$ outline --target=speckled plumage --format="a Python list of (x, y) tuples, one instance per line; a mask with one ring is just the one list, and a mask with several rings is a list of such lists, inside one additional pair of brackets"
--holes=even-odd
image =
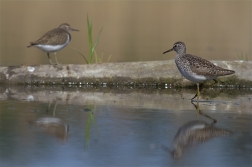
[(195, 83), (196, 83), (198, 87), (200, 82), (201, 83), (207, 80), (211, 80), (216, 78), (219, 76), (229, 75), (235, 73), (235, 71), (226, 69), (220, 67), (215, 65), (209, 61), (196, 56), (190, 54), (186, 54), (186, 45), (182, 42), (176, 42), (173, 47), (172, 49), (168, 50), (163, 53), (164, 54), (171, 51), (175, 51), (177, 53), (175, 58), (175, 62), (181, 74), (187, 79)]

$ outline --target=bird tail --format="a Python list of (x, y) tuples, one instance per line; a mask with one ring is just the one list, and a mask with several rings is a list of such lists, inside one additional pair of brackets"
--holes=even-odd
[(35, 44), (32, 42), (30, 42), (30, 45), (26, 47), (28, 48), (33, 46)]
[(221, 76), (234, 74), (235, 72), (236, 71), (220, 68), (222, 69), (219, 69), (221, 73)]

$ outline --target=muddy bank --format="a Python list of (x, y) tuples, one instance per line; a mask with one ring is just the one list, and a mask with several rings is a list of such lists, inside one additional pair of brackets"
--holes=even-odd
[[(173, 60), (168, 60), (166, 61), (131, 62), (123, 63), (108, 63), (85, 65), (77, 65), (71, 64), (55, 66), (51, 65), (18, 66), (0, 67), (0, 84), (13, 84), (44, 85), (87, 85), (85, 84), (94, 85), (100, 85), (104, 86), (111, 85), (137, 86), (154, 85), (162, 85), (168, 87), (180, 87), (191, 86), (195, 85), (181, 76)], [(252, 76), (251, 72), (252, 62), (250, 61), (212, 61), (217, 65), (225, 68), (234, 70), (236, 73), (230, 76), (219, 77), (217, 86), (238, 87), (252, 87)], [(209, 81), (210, 86), (213, 82)]]

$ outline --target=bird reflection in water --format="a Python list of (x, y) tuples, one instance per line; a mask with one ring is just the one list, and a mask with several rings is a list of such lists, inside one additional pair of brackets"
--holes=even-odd
[(191, 102), (191, 105), (192, 103), (197, 111), (197, 117), (199, 113), (200, 114), (212, 120), (214, 124), (215, 123), (218, 121), (216, 119), (204, 113), (203, 112), (200, 108), (199, 106), (199, 102), (198, 101), (196, 105), (194, 102)]
[[(69, 128), (68, 124), (63, 120), (59, 118), (55, 117), (55, 111), (57, 106), (57, 102), (56, 101), (53, 112), (53, 116), (48, 116), (39, 118), (31, 122), (38, 126), (41, 130), (47, 134), (48, 134), (55, 137), (59, 140), (61, 141), (65, 141), (67, 139)], [(49, 103), (48, 110), (50, 109), (51, 103)]]
[(184, 150), (190, 146), (192, 146), (199, 143), (203, 143), (213, 138), (222, 136), (226, 136), (232, 133), (231, 131), (224, 129), (216, 127), (214, 125), (217, 121), (213, 118), (205, 114), (199, 109), (199, 105), (194, 105), (196, 104), (192, 103), (196, 108), (199, 113), (213, 120), (212, 124), (211, 122), (210, 124), (204, 121), (199, 120), (195, 120), (187, 122), (187, 123), (180, 127), (174, 138), (174, 143), (173, 141), (174, 148), (175, 149), (170, 151), (170, 152), (173, 158), (180, 158), (183, 156)]

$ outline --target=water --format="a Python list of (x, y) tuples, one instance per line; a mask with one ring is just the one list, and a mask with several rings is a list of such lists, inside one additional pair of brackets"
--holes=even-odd
[[(199, 107), (205, 114), (217, 120), (217, 123), (203, 115), (197, 113), (195, 108), (188, 99), (194, 95), (194, 90), (132, 90), (122, 89), (118, 90), (78, 88), (57, 88), (14, 87), (16, 88), (1, 88), (0, 105), (0, 166), (29, 166), (33, 167), (40, 166), (222, 166), (250, 166), (252, 162), (252, 119), (250, 107), (250, 100), (252, 96), (249, 91), (243, 91), (239, 90), (240, 94), (232, 94), (236, 90), (223, 91), (210, 101), (200, 102)], [(219, 135), (213, 136), (206, 140), (202, 137), (198, 140), (194, 139), (187, 147), (185, 143), (180, 144), (183, 151), (178, 157), (173, 157), (170, 152), (177, 147), (175, 137), (180, 128), (185, 131), (193, 127), (200, 127), (202, 122), (212, 129), (212, 134), (217, 129), (221, 131)], [(194, 126), (190, 125), (197, 122)]]

